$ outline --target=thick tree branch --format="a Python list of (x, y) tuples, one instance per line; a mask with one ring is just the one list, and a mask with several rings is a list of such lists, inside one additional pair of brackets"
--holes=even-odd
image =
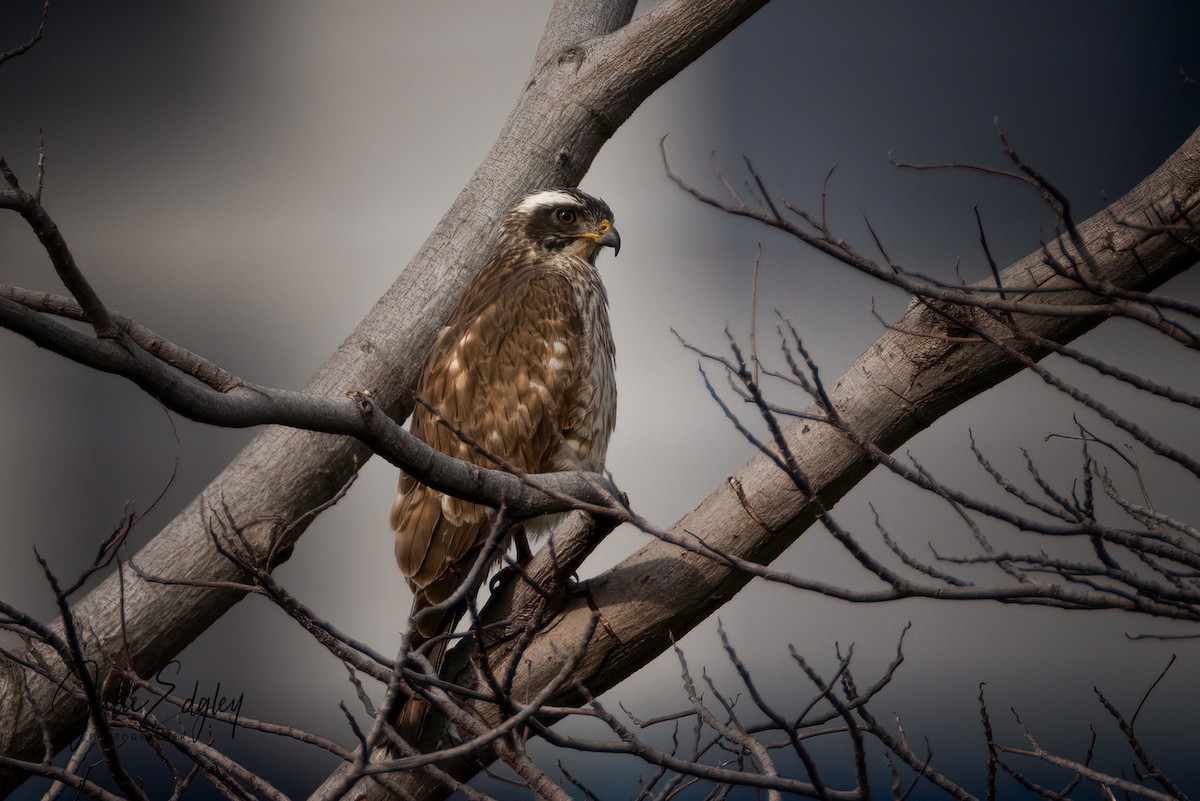
[[(129, 378), (170, 409), (197, 421), (235, 428), (274, 424), (315, 432), (356, 437), (384, 458), (421, 479), (424, 483), (462, 498), (494, 506), (504, 505), (516, 519), (577, 508), (581, 501), (598, 510), (612, 505), (607, 479), (596, 474), (555, 474), (522, 477), (500, 470), (489, 470), (448, 457), (427, 445), (379, 410), (370, 396), (356, 391), (339, 398), (251, 385), (240, 381), (220, 392), (126, 341), (88, 337), (0, 294), (0, 325), (25, 336), (34, 343), (90, 367)], [(119, 326), (122, 330), (137, 326), (133, 322)], [(545, 485), (545, 494), (536, 488)]]
[[(557, 658), (597, 610), (603, 619), (575, 677), (586, 693), (571, 693), (553, 702), (561, 706), (577, 704), (633, 674), (736, 594), (753, 576), (720, 558), (661, 541), (650, 544), (612, 569), (576, 588), (560, 611), (527, 644), (502, 633), (489, 654), (493, 665), (519, 659), (523, 665), (511, 693), (531, 693), (549, 681)], [(1026, 339), (1001, 349), (983, 339), (965, 343), (947, 335), (947, 316), (928, 303), (914, 302), (901, 320), (844, 373), (828, 396), (843, 420), (878, 449), (889, 453), (948, 411), (1022, 369), (1022, 358), (1041, 359), (1050, 349)], [(695, 538), (713, 551), (766, 565), (874, 467), (877, 460), (834, 426), (817, 422), (819, 408), (783, 431), (784, 440), (814, 495), (798, 492), (792, 476), (778, 467), (777, 457), (759, 454), (672, 528), (674, 539)], [(1193, 243), (1172, 233), (1170, 226), (1193, 223), (1200, 200), (1200, 134), (1198, 130), (1158, 169), (1120, 200), (1078, 226), (1078, 236), (1090, 253), (1094, 277), (1123, 290), (1146, 292), (1193, 265), (1197, 256)], [(1008, 267), (1001, 275), (1003, 287), (1037, 288), (1039, 306), (1093, 308), (1100, 302), (1038, 251)], [(1097, 314), (1062, 316), (1020, 315), (1022, 329), (1051, 342), (1066, 343), (1103, 321)], [(484, 686), (470, 661), (474, 645), (465, 642), (450, 657), (444, 677), (468, 688)], [(503, 620), (515, 609), (510, 598), (500, 593), (484, 611), (484, 621)], [(440, 791), (414, 776), (405, 776), (405, 786), (422, 798), (438, 797)], [(998, 325), (985, 311), (962, 310), (980, 330), (995, 331)], [(461, 779), (476, 771), (475, 762), (443, 766)], [(1135, 230), (1116, 220), (1152, 220), (1167, 227)], [(1050, 243), (1049, 252), (1073, 254), (1073, 246), (1064, 239)], [(483, 706), (479, 713), (497, 723), (495, 707)], [(996, 287), (992, 277), (978, 287)], [(1010, 300), (1021, 292), (1005, 289)]]
[[(605, 142), (644, 99), (764, 4), (765, 0), (669, 0), (638, 20), (636, 28), (644, 42), (658, 42), (638, 57), (628, 37), (611, 35), (632, 17), (633, 0), (592, 3), (559, 1), (550, 17), (556, 27), (546, 33), (528, 81), (489, 154), (408, 266), (307, 387), (308, 394), (341, 397), (351, 391), (369, 391), (386, 414), (403, 421), (409, 409), (407, 398), (430, 345), (461, 290), (479, 267), (497, 219), (516, 197), (535, 187), (578, 183)], [(350, 437), (273, 427), (260, 434), (198, 498), (136, 555), (146, 573), (201, 583), (237, 579), (235, 569), (213, 549), (201, 511), (217, 498), (241, 521), (249, 521), (247, 535), (256, 548), (287, 553), (306, 525), (290, 525), (334, 495), (369, 456), (369, 448)], [(242, 594), (216, 588), (161, 585), (130, 577), (125, 589), (123, 633), (117, 617), (119, 587), (115, 578), (105, 581), (72, 609), (100, 654), (113, 654), (129, 644), (128, 662), (141, 676), (154, 673), (240, 599)], [(5, 660), (0, 668), (0, 753), (17, 757), (41, 753), (41, 731), (31, 718), (19, 665)], [(44, 719), (58, 748), (80, 733), (87, 715), (82, 703), (58, 700)], [(30, 689), (34, 698), (45, 702), (55, 693), (52, 683), (36, 679)], [(19, 773), (0, 773), (0, 797), (23, 781)], [(586, 41), (570, 41), (573, 35), (588, 36)]]
[[(304, 393), (331, 422), (316, 426), (324, 435), (271, 429), (252, 444), (214, 485), (136, 558), (152, 573), (179, 579), (180, 585), (127, 581), (124, 629), (117, 635), (115, 582), (105, 584), (73, 610), (88, 632), (89, 649), (146, 674), (167, 659), (242, 596), (212, 584), (239, 574), (211, 547), (200, 510), (216, 499), (247, 524), (248, 544), (264, 553), (286, 551), (305, 526), (292, 523), (339, 490), (367, 453), (351, 436), (387, 448), (352, 426), (350, 411), (363, 418), (362, 397), (346, 402), (347, 393), (369, 388), (384, 408), (402, 418), (406, 411), (405, 394), (441, 319), (470, 274), (491, 220), (519, 193), (533, 184), (577, 181), (602, 143), (648, 93), (757, 8), (760, 3), (681, 1), (665, 3), (622, 29), (633, 9), (626, 1), (595, 12), (574, 1), (557, 3), (529, 83), (495, 148), (414, 262)], [(712, 553), (767, 564), (877, 463), (860, 443), (811, 418), (780, 432), (780, 450), (792, 460), (783, 472), (777, 455), (759, 455), (674, 527), (673, 539), (694, 538), (706, 546), (689, 553), (668, 542), (657, 542), (578, 590), (529, 598), (528, 586), (515, 581), (490, 604), (484, 619), (509, 627), (491, 635), (487, 646), (492, 664), (528, 666), (511, 674), (513, 697), (533, 697), (546, 686), (582, 631), (590, 643), (574, 676), (580, 687), (554, 699), (563, 705), (578, 703), (635, 671), (737, 592), (752, 575)], [(1089, 285), (1143, 293), (1192, 264), (1196, 245), (1170, 233), (1190, 219), (1200, 198), (1200, 145), (1195, 134), (1167, 164), (1111, 208), (1078, 227), (1078, 233), (1008, 268), (991, 287), (1000, 308), (1023, 292), (1036, 293), (1047, 314), (1021, 319), (1022, 326), (1048, 342), (1067, 342), (1111, 314), (1048, 254), (1087, 264)], [(1008, 348), (948, 336), (948, 315), (930, 304), (914, 304), (902, 320), (847, 372), (830, 395), (839, 415), (877, 449), (889, 452), (953, 407), (1042, 357), (1050, 349), (1031, 340)], [(10, 713), (20, 719), (51, 683), (34, 684), (28, 697), (16, 676), (20, 663), (0, 664), (0, 733), (6, 732)], [(120, 342), (118, 321), (97, 340), (83, 337), (97, 360), (144, 369), (137, 351)], [(82, 709), (60, 697), (45, 720), (55, 745), (80, 725)], [(587, 533), (540, 553), (528, 572), (562, 578), (562, 545), (586, 554)], [(469, 660), (476, 646), (469, 641), (451, 657), (452, 679), (470, 686), (487, 687)], [(144, 385), (158, 392), (208, 395), (210, 388), (166, 374)], [(18, 739), (0, 743), (0, 753), (41, 752), (41, 742), (28, 747), (27, 729), (11, 726)], [(0, 305), (4, 319), (36, 329), (20, 304)], [(436, 796), (413, 774), (402, 779), (419, 798)], [(453, 775), (468, 777), (478, 766), (476, 760), (447, 765)], [(501, 708), (481, 703), (476, 709), (487, 723), (498, 722)], [(1115, 223), (1127, 219), (1154, 221), (1143, 230)], [(279, 414), (281, 394), (257, 408)], [(993, 332), (993, 321), (981, 314), (972, 323)], [(63, 333), (45, 328), (47, 344)], [(530, 627), (529, 609), (536, 609), (538, 626)], [(229, 395), (249, 401), (237, 387)]]

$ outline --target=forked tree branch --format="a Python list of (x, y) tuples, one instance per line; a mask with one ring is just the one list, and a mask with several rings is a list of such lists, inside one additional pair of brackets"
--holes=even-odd
[[(671, 529), (672, 540), (696, 539), (706, 547), (685, 551), (665, 540), (651, 543), (615, 567), (577, 587), (558, 612), (543, 610), (553, 619), (527, 642), (518, 642), (515, 630), (497, 633), (489, 657), (493, 665), (519, 660), (523, 666), (511, 690), (514, 697), (534, 692), (548, 681), (557, 658), (597, 610), (603, 621), (582, 660), (576, 678), (581, 690), (553, 700), (559, 706), (577, 705), (633, 674), (733, 596), (752, 576), (718, 554), (767, 565), (876, 465), (878, 460), (833, 425), (820, 423), (820, 408), (782, 431), (783, 440), (812, 494), (799, 493), (792, 474), (779, 468), (778, 457), (759, 454)], [(1001, 348), (979, 337), (965, 343), (949, 335), (949, 317), (930, 301), (913, 302), (903, 318), (842, 375), (828, 395), (840, 418), (874, 448), (887, 454), (953, 408), (1021, 370), (1025, 359), (1039, 360), (1052, 350), (1037, 339), (1065, 344), (1106, 319), (1097, 307), (1106, 304), (1047, 259), (1046, 252), (1080, 257), (1066, 235), (1000, 272), (1008, 303), (1032, 294), (1046, 314), (1031, 315), (1027, 306), (1011, 308), (1032, 337)], [(1200, 134), (1198, 130), (1157, 170), (1113, 205), (1078, 225), (1074, 238), (1087, 248), (1092, 278), (1122, 291), (1147, 292), (1193, 265), (1197, 257), (1194, 241), (1171, 230), (1176, 225), (1194, 231), (1200, 204)], [(469, 689), (485, 686), (471, 661), (475, 646), (466, 641), (451, 654), (442, 676)], [(977, 298), (964, 291), (959, 300), (971, 300), (958, 310), (976, 329), (1002, 335), (1006, 328), (984, 309), (969, 309)], [(506, 620), (518, 607), (503, 592), (492, 598), (482, 616), (485, 622)], [(403, 786), (419, 798), (439, 798), (440, 791), (419, 776), (405, 776)], [(464, 778), (474, 773), (476, 762), (443, 765), (450, 774)], [(501, 719), (495, 706), (478, 705), (478, 713), (494, 725)], [(1145, 231), (1122, 225), (1118, 220), (1146, 221)], [(995, 290), (994, 277), (968, 289)], [(1089, 313), (1056, 315), (1059, 306)], [(536, 555), (532, 568), (551, 558), (544, 551)], [(374, 799), (371, 788), (358, 788)]]
[[(0, 325), (22, 335), (38, 345), (87, 366), (126, 377), (171, 409), (192, 419), (224, 427), (238, 428), (274, 424), (320, 433), (354, 437), (381, 456), (435, 488), (465, 499), (496, 506), (503, 505), (519, 518), (572, 510), (582, 502), (599, 512), (612, 503), (605, 476), (565, 473), (540, 476), (517, 476), (499, 469), (487, 469), (443, 455), (409, 433), (394, 419), (382, 413), (369, 393), (351, 392), (340, 398), (259, 386), (236, 379), (217, 366), (157, 337), (134, 321), (108, 316), (121, 336), (132, 331), (152, 349), (147, 351), (139, 342), (116, 335), (108, 338), (91, 338), (34, 310), (40, 307), (52, 307), (72, 316), (81, 307), (64, 299), (0, 286)], [(164, 351), (174, 363), (158, 357)], [(223, 385), (218, 390), (205, 378)], [(183, 370), (196, 370), (198, 379)]]
[[(513, 197), (532, 185), (577, 181), (600, 145), (648, 93), (757, 8), (759, 2), (669, 2), (622, 28), (632, 12), (630, 3), (613, 3), (598, 12), (568, 1), (557, 3), (529, 83), (493, 152), (411, 266), (309, 388), (310, 394), (337, 397), (367, 388), (397, 417), (407, 412), (403, 400), (437, 325), (472, 270), (449, 269), (474, 257), (488, 225)], [(553, 617), (555, 625), (528, 636), (527, 601), (518, 601), (519, 581), (495, 597), (484, 619), (509, 624), (487, 645), (492, 664), (526, 663), (531, 669), (510, 672), (512, 697), (535, 697), (582, 632), (591, 642), (573, 679), (579, 688), (554, 699), (561, 705), (578, 704), (634, 672), (735, 593), (751, 575), (704, 552), (686, 552), (660, 541), (572, 593), (542, 599), (539, 623)], [(1023, 311), (1003, 305), (1024, 292), (1035, 295), (1046, 313), (1022, 320), (1022, 326), (1051, 342), (1066, 342), (1105, 319), (1096, 299), (1045, 257), (1065, 254), (1089, 266), (1088, 279), (1128, 292), (1144, 292), (1193, 264), (1196, 244), (1172, 234), (1172, 225), (1186, 231), (1200, 197), (1200, 147), (1195, 134), (1166, 165), (1107, 210), (988, 282), (1002, 311)], [(1040, 359), (1050, 348), (1027, 342), (1018, 344), (1022, 358), (985, 340), (964, 344), (947, 336), (947, 317), (930, 304), (918, 304), (845, 374), (830, 396), (840, 415), (874, 446), (887, 453), (957, 404), (1023, 368), (1023, 358)], [(796, 475), (788, 476), (771, 456), (756, 457), (673, 529), (677, 537), (695, 537), (714, 552), (768, 563), (877, 462), (842, 431), (808, 420), (781, 432)], [(212, 547), (203, 528), (203, 496), (136, 558), (148, 572), (179, 579), (179, 584), (128, 581), (124, 632), (116, 633), (113, 581), (93, 593), (76, 609), (98, 653), (150, 673), (242, 596), (215, 585), (237, 573)], [(336, 490), (365, 457), (365, 449), (344, 438), (272, 429), (254, 442), (209, 491), (247, 524), (248, 543), (264, 552), (284, 552), (304, 528), (291, 523)], [(7, 663), (0, 687), (0, 716), (23, 713), (18, 663)], [(62, 740), (82, 721), (80, 705), (60, 703), (46, 719), (51, 740)], [(486, 685), (468, 660), (477, 646), (469, 641), (452, 656), (453, 679), (469, 687)], [(121, 324), (92, 307), (86, 290), (78, 289), (81, 311), (104, 339), (119, 337)], [(534, 575), (561, 572), (560, 551), (544, 550), (529, 569)], [(415, 776), (404, 788), (422, 798), (437, 795)], [(481, 720), (498, 723), (499, 707), (476, 704)], [(448, 764), (449, 773), (466, 777), (477, 764)], [(988, 332), (994, 322), (982, 314), (973, 323)], [(1144, 231), (1114, 220), (1146, 220)], [(555, 130), (529, 128), (552, 118)], [(0, 742), (0, 754), (24, 744)]]
[[(537, 187), (578, 184), (600, 148), (647, 97), (763, 5), (767, 0), (667, 0), (629, 25), (635, 0), (610, 0), (602, 3), (558, 0), (528, 79), (491, 151), (409, 265), (306, 388), (307, 393), (337, 398), (351, 391), (368, 391), (386, 414), (403, 421), (410, 408), (406, 400), (431, 343), (463, 287), (477, 271), (498, 217), (520, 194)], [(255, 439), (208, 488), (136, 555), (140, 566), (148, 573), (197, 582), (189, 587), (162, 585), (131, 578), (126, 585), (124, 631), (117, 616), (119, 588), (116, 579), (105, 581), (72, 609), (100, 655), (110, 656), (128, 646), (127, 662), (142, 676), (154, 673), (237, 602), (242, 594), (200, 585), (206, 582), (237, 579), (234, 568), (212, 548), (201, 511), (216, 498), (229, 506), (258, 550), (286, 553), (307, 525), (290, 525), (333, 496), (370, 456), (368, 447), (349, 437), (272, 427)], [(20, 757), (40, 754), (43, 734), (31, 715), (20, 665), (6, 661), (0, 665), (0, 753)], [(44, 720), (55, 747), (62, 747), (81, 731), (87, 714), (83, 704), (67, 699), (51, 706), (52, 684), (34, 679), (29, 693), (48, 710)], [(0, 771), (0, 797), (24, 780), (16, 773)]]

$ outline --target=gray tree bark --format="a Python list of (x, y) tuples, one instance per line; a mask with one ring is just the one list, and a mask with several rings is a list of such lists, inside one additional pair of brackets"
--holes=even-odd
[[(512, 659), (522, 663), (509, 694), (516, 699), (531, 697), (555, 678), (565, 654), (574, 653), (594, 628), (570, 684), (596, 696), (636, 672), (729, 600), (754, 576), (719, 559), (657, 540), (601, 575), (547, 601), (517, 584), (490, 602), (483, 615), (490, 626), (510, 620), (507, 630), (494, 632), (488, 656), (497, 673)], [(986, 342), (966, 343), (947, 329), (952, 322), (925, 304), (914, 302), (893, 330), (889, 330), (842, 375), (828, 394), (836, 410), (858, 437), (888, 454), (953, 408), (1020, 371), (1024, 365), (1009, 352)], [(832, 425), (799, 420), (785, 430), (786, 440), (817, 499), (813, 503), (771, 459), (759, 453), (672, 527), (671, 534), (682, 539), (694, 537), (718, 553), (768, 565), (878, 463), (852, 439)], [(1157, 170), (1118, 201), (1077, 226), (1086, 248), (1093, 256), (1094, 279), (1128, 290), (1149, 291), (1197, 262), (1197, 236), (1178, 233), (1196, 227), (1200, 197), (1200, 129)], [(1055, 316), (1100, 301), (1049, 266), (1040, 250), (1007, 267), (1001, 276), (1004, 287), (1039, 287), (1044, 293), (1007, 296), (1044, 308), (1045, 314), (1019, 316), (1023, 330), (1061, 344), (1076, 338), (1106, 319), (1102, 316)], [(529, 573), (546, 581), (569, 570), (570, 555), (590, 533), (560, 538), (556, 531), (554, 554), (546, 547), (536, 556)], [(467, 640), (449, 656), (443, 677), (460, 686), (486, 691), (488, 686), (473, 667), (474, 644)], [(449, 791), (427, 776), (415, 771), (398, 778), (402, 788), (421, 801), (445, 797)], [(983, 311), (958, 308), (971, 327), (1002, 337), (1005, 329)], [(459, 761), (438, 766), (463, 781), (494, 757), (484, 752), (474, 761)], [(377, 784), (366, 778), (357, 784), (349, 797), (393, 798)], [(1050, 243), (1046, 252), (1078, 258), (1078, 251), (1065, 238)], [(548, 703), (571, 707), (587, 700), (573, 688)], [(495, 726), (502, 719), (496, 706), (474, 704), (482, 719)], [(1039, 361), (1047, 350), (1016, 344), (1018, 354)], [(536, 618), (537, 636), (525, 644), (518, 635)], [(1138, 230), (1123, 221), (1159, 230)], [(605, 625), (592, 625), (597, 612)], [(995, 287), (992, 278), (977, 286)]]
[[(463, 287), (477, 269), (497, 218), (518, 196), (535, 187), (578, 184), (599, 149), (649, 95), (761, 7), (767, 0), (668, 0), (630, 23), (636, 0), (558, 0), (552, 11), (528, 80), (489, 154), (409, 265), (307, 387), (310, 393), (340, 396), (351, 390), (369, 390), (380, 406), (400, 420), (411, 410), (407, 398), (433, 338)], [(348, 438), (275, 427), (266, 429), (182, 512), (134, 557), (149, 574), (196, 582), (234, 580), (235, 570), (213, 547), (202, 517), (207, 506), (225, 504), (261, 554), (276, 546), (286, 553), (305, 528), (304, 523), (284, 532), (286, 525), (330, 499), (371, 455), (361, 443)], [(102, 674), (113, 661), (128, 662), (140, 675), (152, 675), (243, 597), (234, 591), (155, 585), (126, 574), (122, 633), (120, 588), (114, 575), (77, 603), (73, 610)], [(27, 672), (7, 659), (0, 666), (0, 755), (37, 759), (42, 751), (42, 725), (57, 749), (82, 732), (87, 717), (83, 705), (56, 693), (54, 682)], [(10, 772), (0, 772), (0, 798), (24, 780)]]
[[(393, 415), (407, 415), (404, 399), (436, 331), (461, 288), (479, 265), (477, 248), (501, 211), (521, 192), (534, 186), (577, 182), (600, 147), (646, 96), (757, 9), (762, 2), (669, 1), (630, 24), (633, 2), (614, 2), (599, 11), (574, 2), (557, 2), (525, 89), (491, 153), (409, 267), (313, 381), (308, 391), (330, 395), (367, 388)], [(751, 576), (720, 561), (658, 541), (538, 613), (548, 624), (520, 654), (501, 636), (492, 659), (521, 658), (530, 667), (518, 673), (513, 696), (532, 695), (554, 675), (562, 654), (576, 647), (597, 609), (606, 623), (595, 630), (575, 676), (580, 686), (598, 694), (637, 670), (734, 595)], [(147, 572), (194, 581), (236, 580), (228, 563), (213, 549), (200, 514), (206, 504), (222, 500), (239, 521), (260, 521), (248, 529), (253, 545), (265, 552), (288, 522), (332, 496), (369, 455), (364, 447), (346, 438), (273, 428), (260, 435), (200, 497), (135, 557)], [(944, 318), (914, 304), (897, 327), (882, 337), (837, 383), (831, 393), (835, 406), (861, 437), (888, 453), (952, 408), (1020, 370), (1022, 364), (995, 346), (947, 341)], [(1140, 232), (1114, 222), (1122, 219), (1167, 225), (1187, 222), (1200, 201), (1200, 132), (1192, 136), (1164, 165), (1118, 202), (1079, 226), (1101, 278), (1126, 289), (1149, 290), (1195, 263), (1194, 244), (1169, 233)], [(756, 456), (673, 528), (695, 534), (720, 552), (766, 564), (792, 543), (816, 518), (817, 507), (765, 456)], [(241, 598), (231, 591), (166, 587), (131, 579), (127, 572), (124, 603), (128, 658), (140, 674), (152, 674)], [(0, 754), (34, 758), (41, 750), (41, 728), (31, 715), (30, 698), (43, 713), (56, 747), (82, 730), (83, 708), (54, 695), (53, 683), (32, 676), (28, 689), (17, 665), (0, 665)], [(875, 465), (860, 446), (829, 426), (802, 421), (786, 430), (787, 439), (822, 506), (829, 507)], [(117, 580), (109, 579), (74, 608), (96, 656), (122, 660)], [(1036, 316), (1022, 321), (1026, 328), (1056, 342), (1070, 341), (1103, 318)], [(1006, 269), (1006, 285), (1066, 286), (1038, 252)], [(491, 605), (490, 619), (500, 620), (528, 603), (515, 586)], [(452, 680), (469, 686), (477, 680), (469, 664), (469, 645), (452, 655)], [(1062, 306), (1093, 302), (1085, 292), (1039, 294), (1037, 303)], [(416, 772), (402, 780), (418, 799), (446, 794)], [(543, 550), (530, 570), (551, 576), (558, 569)], [(464, 779), (476, 768), (463, 762), (446, 768)], [(7, 794), (20, 780), (0, 776), (0, 794)], [(579, 693), (566, 693), (556, 703), (578, 703)], [(985, 330), (992, 324), (981, 315), (974, 321)], [(494, 721), (496, 711), (483, 707), (480, 713)]]

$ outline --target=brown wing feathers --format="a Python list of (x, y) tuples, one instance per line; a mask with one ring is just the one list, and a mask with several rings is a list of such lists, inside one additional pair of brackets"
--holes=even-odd
[[(573, 356), (578, 350), (579, 324), (570, 302), (570, 289), (564, 278), (552, 274), (506, 283), (505, 292), (483, 311), (466, 320), (454, 321), (440, 336), (430, 356), (417, 392), (425, 402), (498, 458), (527, 472), (543, 472), (546, 456), (562, 437), (558, 413), (574, 380)], [(392, 514), (397, 560), (417, 593), (433, 592), (425, 601), (436, 604), (457, 585), (437, 593), (435, 579), (485, 541), (489, 530), (489, 509), (430, 490), (405, 475)], [(472, 448), (430, 410), (419, 404), (414, 412), (413, 433), (437, 449), (483, 466), (495, 467), (486, 456)]]
[[(611, 227), (611, 213), (603, 203), (573, 190), (556, 190), (527, 198), (509, 214), (495, 254), (464, 293), (430, 353), (416, 391), (428, 408), (418, 403), (412, 418), (412, 433), (441, 452), (487, 467), (498, 466), (439, 418), (439, 414), (499, 461), (531, 474), (579, 467), (579, 450), (591, 451), (594, 463), (601, 463), (612, 421), (611, 348), (603, 291), (592, 267), (599, 244), (620, 244), (614, 233), (602, 241), (598, 238)], [(412, 644), (415, 649), (435, 636), (452, 631), (463, 607), (421, 617), (420, 612), (448, 598), (464, 580), (492, 531), (490, 509), (436, 492), (404, 474), (391, 514), (398, 563), (414, 593), (412, 616), (418, 623)], [(570, 244), (578, 234), (559, 230), (543, 201), (593, 203), (592, 229), (584, 232), (586, 241), (598, 243), (585, 258), (549, 249), (545, 236), (558, 236)], [(425, 706), (410, 701), (401, 716), (400, 733), (412, 742), (420, 734)], [(443, 640), (428, 649), (435, 668), (440, 667), (446, 644)], [(595, 413), (597, 388), (606, 390), (608, 407), (599, 417)], [(601, 428), (603, 441), (593, 450), (592, 441)], [(580, 298), (590, 297), (586, 321)], [(533, 232), (536, 224), (543, 225), (548, 234)]]

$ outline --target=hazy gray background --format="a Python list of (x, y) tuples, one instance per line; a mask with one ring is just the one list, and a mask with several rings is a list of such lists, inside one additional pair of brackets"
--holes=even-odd
[[(1054, 222), (1030, 190), (974, 175), (896, 171), (886, 160), (1003, 162), (991, 120), (997, 115), (1019, 150), (1071, 197), (1083, 218), (1155, 168), (1200, 121), (1200, 94), (1183, 86), (1178, 69), (1200, 77), (1200, 7), (1189, 2), (1000, 3), (776, 2), (647, 101), (601, 152), (583, 186), (611, 203), (625, 244), (619, 260), (602, 257), (617, 343), (620, 415), (608, 465), (643, 514), (669, 526), (751, 455), (703, 390), (694, 362), (669, 329), (713, 350), (723, 347), (723, 327), (748, 337), (751, 270), (761, 241), (760, 304), (793, 320), (830, 381), (882, 333), (870, 306), (894, 319), (905, 300), (767, 231), (695, 203), (663, 177), (657, 142), (665, 134), (675, 170), (715, 191), (710, 152), (734, 180), (747, 154), (778, 193), (815, 208), (823, 176), (837, 164), (830, 205), (833, 224), (865, 248), (864, 209), (898, 262), (943, 276), (986, 274), (971, 208), (979, 204), (997, 260), (1006, 264), (1035, 248)], [(550, 2), (342, 3), (242, 2), (101, 4), (56, 0), (45, 42), (0, 70), (0, 151), (30, 186), (41, 129), (47, 146), (45, 203), (93, 284), (111, 306), (255, 382), (299, 389), (396, 276), (484, 156), (526, 77)], [(907, 662), (878, 711), (898, 710), (913, 737), (929, 736), (942, 766), (978, 788), (983, 754), (974, 695), (986, 681), (998, 726), (1013, 705), (1048, 745), (1081, 757), (1092, 718), (1111, 745), (1120, 739), (1091, 694), (1097, 685), (1128, 713), (1173, 651), (1182, 657), (1140, 720), (1158, 760), (1188, 789), (1200, 787), (1192, 756), (1200, 698), (1191, 680), (1200, 659), (1192, 643), (1128, 643), (1125, 633), (1184, 631), (1166, 622), (976, 605), (855, 606), (755, 583), (719, 613), (744, 657), (781, 708), (809, 692), (786, 652), (790, 642), (828, 675), (836, 645), (855, 643), (863, 683), (889, 659), (908, 620)], [(86, 565), (128, 501), (144, 510), (179, 464), (170, 492), (131, 540), (140, 547), (253, 436), (174, 421), (140, 391), (0, 334), (0, 596), (48, 620), (54, 603), (33, 561), (33, 545), (66, 577)], [(336, 700), (352, 698), (343, 669), (270, 605), (249, 598), (183, 654), (179, 687), (245, 694), (244, 714), (319, 730), (349, 742)], [(396, 470), (378, 459), (368, 465), (348, 498), (309, 530), (278, 577), (301, 598), (385, 653), (394, 650), (409, 598), (392, 560), (387, 518)], [(908, 447), (938, 474), (985, 487), (966, 447), (969, 429), (996, 463), (1019, 472), (1026, 446), (1068, 492), (1078, 449), (1046, 434), (1073, 433), (1070, 405), (1025, 375), (950, 414)], [(947, 510), (880, 474), (864, 482), (834, 512), (873, 545), (871, 503), (894, 535), (921, 553), (929, 539), (956, 553), (971, 552), (966, 533)], [(1180, 350), (1130, 329), (1107, 326), (1084, 339), (1091, 352), (1196, 392), (1199, 381)], [(44, 255), (14, 214), (0, 217), (0, 281), (60, 292)], [(242, 733), (237, 752), (291, 794), (305, 794), (330, 765)], [(676, 659), (666, 656), (610, 694), (643, 717), (681, 706)], [(812, 530), (776, 564), (787, 570), (868, 585), (823, 531)], [(1124, 392), (1107, 398), (1186, 450), (1198, 445), (1195, 427)], [(1195, 483), (1152, 463), (1146, 470), (1159, 509), (1196, 520)], [(681, 641), (695, 669), (704, 664), (731, 696), (739, 691), (718, 649), (714, 619)], [(41, 2), (9, 0), (0, 7), (0, 49), (22, 42), (36, 27)], [(597, 786), (648, 771), (635, 762), (572, 762), (572, 770)], [(620, 530), (585, 567), (591, 575), (634, 551), (645, 536)], [(1168, 289), (1196, 301), (1197, 278), (1184, 275)], [(762, 323), (760, 350), (773, 348), (772, 327)]]

